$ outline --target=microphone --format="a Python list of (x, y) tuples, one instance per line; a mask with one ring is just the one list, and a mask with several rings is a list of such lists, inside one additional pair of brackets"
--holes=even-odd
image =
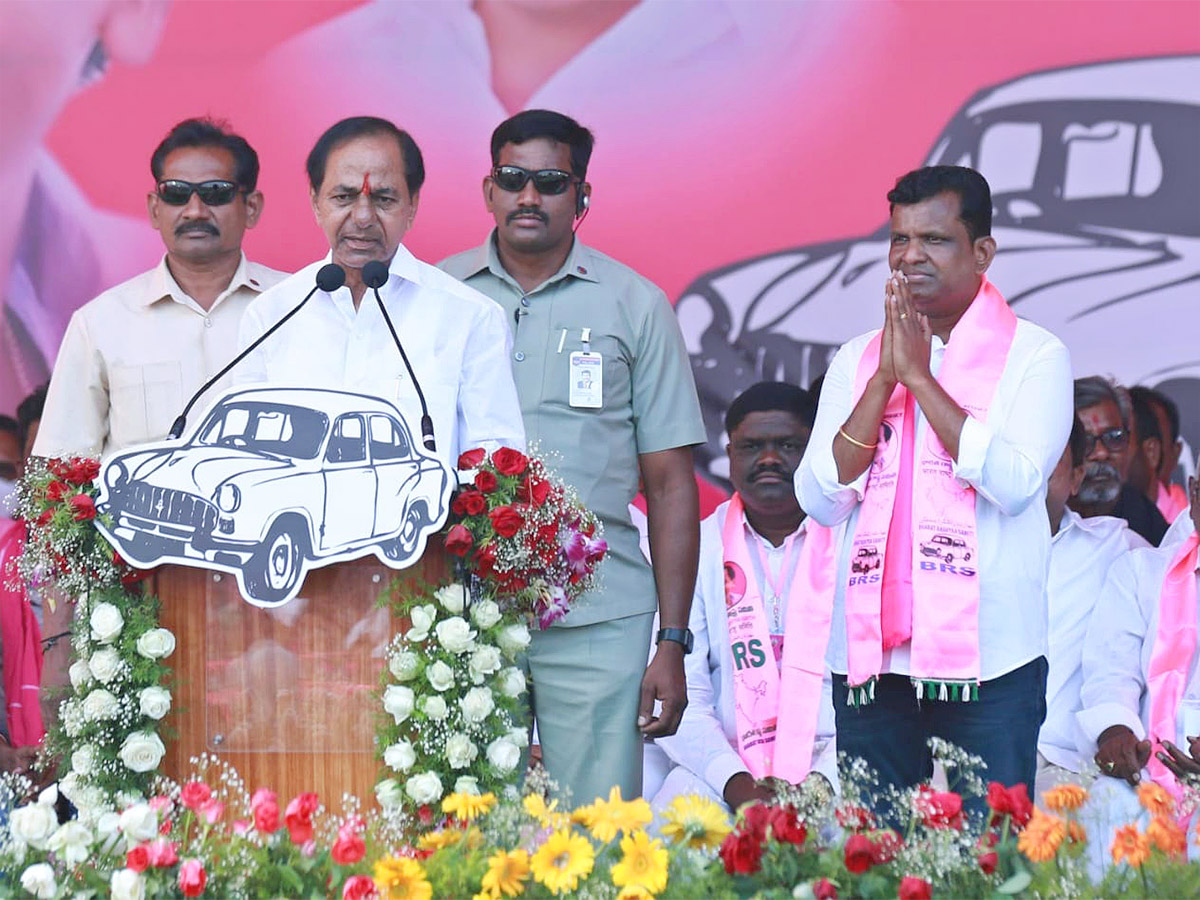
[(210, 388), (276, 331), (302, 308), (318, 289), (328, 293), (337, 290), (345, 283), (345, 271), (337, 264), (330, 263), (323, 266), (316, 275), (316, 284), (297, 305), (217, 373), (195, 392), (173, 424), (169, 432), (169, 439), (178, 439), (186, 426), (187, 416), (197, 400)]
[(362, 268), (362, 281), (365, 286), (372, 289), (377, 303), (412, 381), (422, 408), (421, 428), (423, 445), (431, 452), (436, 452), (436, 447), (433, 425), (424, 394), (417, 378), (379, 293), (379, 288), (388, 282), (389, 272), (386, 263), (373, 259)]

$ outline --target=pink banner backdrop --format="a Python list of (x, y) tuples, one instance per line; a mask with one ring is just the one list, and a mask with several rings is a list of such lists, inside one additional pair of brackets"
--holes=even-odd
[[(1200, 5), (1194, 2), (859, 2), (444, 0), (433, 2), (49, 2), (9, 0), (0, 6), (0, 183), (7, 201), (0, 231), (0, 411), (8, 412), (47, 373), (70, 311), (115, 281), (153, 265), (162, 247), (144, 220), (151, 150), (175, 121), (204, 113), (228, 120), (261, 154), (265, 213), (245, 245), (252, 258), (291, 271), (326, 251), (310, 211), (302, 163), (317, 134), (340, 117), (366, 113), (389, 117), (411, 132), (425, 152), (428, 178), (408, 247), (433, 261), (483, 240), (490, 225), (480, 197), (491, 129), (509, 114), (528, 105), (562, 109), (595, 130), (593, 203), (580, 237), (656, 280), (677, 303), (711, 425), (701, 464), (711, 479), (721, 480), (719, 415), (732, 393), (761, 377), (785, 377), (806, 385), (823, 370), (831, 347), (877, 323), (883, 280), (885, 193), (900, 173), (928, 161), (964, 162), (981, 168), (996, 188), (999, 257), (994, 279), (1020, 313), (1059, 331), (1072, 347), (1078, 374), (1100, 372), (1162, 386), (1183, 402), (1189, 428), (1200, 429), (1200, 124)], [(1120, 66), (1116, 61), (1161, 56), (1157, 64)]]

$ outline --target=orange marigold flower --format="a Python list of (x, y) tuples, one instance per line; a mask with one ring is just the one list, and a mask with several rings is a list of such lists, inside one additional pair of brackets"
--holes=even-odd
[(1150, 840), (1147, 835), (1139, 832), (1135, 823), (1118, 829), (1111, 848), (1111, 856), (1115, 865), (1123, 860), (1133, 867), (1140, 867), (1150, 855)]
[(1155, 817), (1167, 817), (1174, 814), (1174, 799), (1167, 790), (1152, 781), (1146, 780), (1141, 783), (1137, 789), (1138, 798), (1141, 805)]
[(1180, 857), (1186, 855), (1186, 832), (1173, 820), (1168, 818), (1156, 816), (1146, 830), (1146, 836), (1155, 847), (1165, 854)]
[(1048, 861), (1054, 857), (1067, 833), (1067, 826), (1061, 818), (1047, 814), (1035, 807), (1028, 823), (1018, 838), (1018, 849), (1031, 861), (1037, 863)]
[(1045, 792), (1042, 799), (1046, 807), (1052, 811), (1060, 813), (1079, 809), (1086, 801), (1089, 795), (1087, 790), (1081, 786), (1074, 784), (1061, 784)]
[(1086, 843), (1087, 839), (1087, 834), (1084, 826), (1074, 819), (1067, 819), (1067, 838), (1072, 843)]

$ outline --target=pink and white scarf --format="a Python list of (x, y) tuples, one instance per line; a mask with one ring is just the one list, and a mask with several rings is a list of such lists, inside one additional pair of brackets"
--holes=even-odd
[(776, 668), (761, 591), (750, 556), (743, 503), (736, 492), (729, 502), (722, 533), (727, 623), (732, 664), (739, 754), (756, 779), (771, 776), (798, 783), (810, 772), (825, 666), (825, 656), (832, 612), (828, 604), (816, 609), (804, 602), (804, 597), (831, 595), (834, 574), (825, 561), (833, 555), (831, 531), (808, 519), (805, 539), (791, 579), (783, 573), (789, 591), (781, 665)]
[(40, 742), (45, 733), (40, 706), (40, 688), (43, 659), (41, 632), (23, 584), (16, 576), (14, 562), (23, 552), (26, 530), (24, 523), (3, 517), (0, 521), (0, 637), (3, 643), (3, 679), (7, 724), (11, 745), (17, 747), (34, 745)]
[[(978, 553), (974, 489), (954, 478), (951, 458), (931, 427), (919, 448), (915, 440), (915, 403), (909, 391), (898, 383), (886, 407), (851, 546), (851, 568), (845, 597), (851, 706), (872, 700), (874, 681), (882, 669), (884, 652), (911, 640), (911, 674), (920, 697), (944, 700), (975, 699), (980, 675)], [(955, 326), (936, 380), (969, 416), (985, 421), (1015, 334), (1017, 320), (1001, 294), (985, 277), (975, 298)], [(882, 332), (871, 339), (858, 365), (854, 395), (856, 404), (878, 366)], [(882, 571), (868, 569), (870, 561), (883, 560)]]

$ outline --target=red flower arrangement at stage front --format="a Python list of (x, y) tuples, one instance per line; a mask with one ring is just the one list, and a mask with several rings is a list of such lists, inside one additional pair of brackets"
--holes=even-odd
[(550, 473), (542, 461), (506, 447), (489, 455), (481, 447), (461, 454), (457, 468), (474, 475), (456, 494), (451, 506), (452, 518), (443, 543), (448, 553), (461, 558), (467, 569), (478, 579), (487, 595), (498, 602), (502, 609), (523, 613), (543, 629), (564, 616), (579, 596), (594, 586), (597, 567), (608, 551), (597, 516), (584, 508), (569, 487)]

